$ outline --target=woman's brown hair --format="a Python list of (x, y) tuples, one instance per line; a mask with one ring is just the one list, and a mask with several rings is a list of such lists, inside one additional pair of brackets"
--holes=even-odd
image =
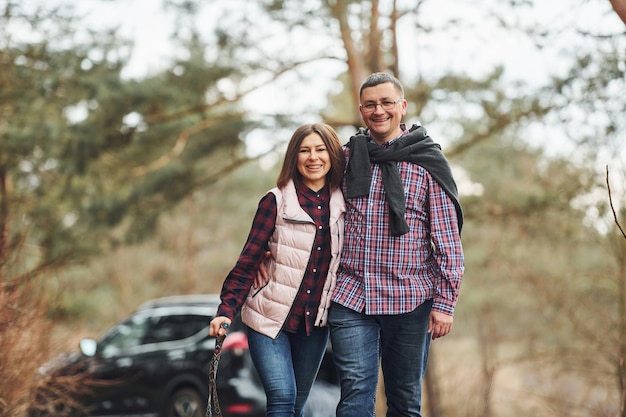
[(297, 168), (298, 164), (298, 155), (302, 141), (312, 133), (318, 134), (322, 139), (328, 151), (331, 165), (330, 169), (325, 178), (331, 189), (338, 187), (343, 177), (345, 165), (345, 159), (341, 144), (337, 134), (331, 126), (323, 123), (303, 124), (295, 130), (289, 142), (284, 158), (282, 167), (277, 180), (277, 186), (280, 188), (286, 186), (289, 180), (293, 180), (296, 185), (302, 183), (302, 176)]

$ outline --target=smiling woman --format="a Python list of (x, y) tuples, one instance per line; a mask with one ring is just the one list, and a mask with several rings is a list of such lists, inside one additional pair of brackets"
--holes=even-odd
[[(223, 324), (230, 324), (240, 312), (243, 323), (247, 326), (247, 339), (252, 360), (265, 389), (267, 414), (301, 415), (325, 354), (329, 336), (327, 318), (343, 240), (343, 216), (345, 205), (339, 185), (344, 172), (344, 154), (337, 134), (328, 124), (315, 123), (302, 125), (295, 130), (288, 144), (276, 186), (260, 200), (248, 239), (234, 267), (224, 281), (221, 294), (222, 301), (210, 328), (210, 335), (224, 335)], [(266, 283), (256, 284), (257, 272), (262, 262), (266, 265), (271, 277)], [(271, 257), (267, 257), (268, 247)]]

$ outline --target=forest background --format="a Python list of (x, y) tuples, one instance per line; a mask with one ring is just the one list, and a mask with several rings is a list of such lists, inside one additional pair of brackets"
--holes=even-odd
[[(453, 164), (466, 216), (463, 237), (467, 265), (452, 334), (434, 343), (425, 390), (428, 416), (626, 416), (626, 121), (626, 37), (623, 2), (604, 0), (538, 1), (522, 0), (422, 1), (276, 0), (195, 1), (169, 0), (159, 3), (168, 24), (171, 54), (140, 76), (127, 73), (135, 53), (133, 41), (114, 24), (84, 25), (89, 8), (77, 8), (75, 2), (31, 2), (0, 0), (0, 357), (0, 416), (20, 416), (33, 400), (38, 366), (61, 352), (75, 349), (80, 337), (95, 336), (148, 299), (171, 294), (218, 292), (244, 243), (259, 197), (273, 185), (284, 146), (297, 124), (322, 120), (334, 126), (345, 140), (362, 124), (358, 112), (358, 85), (370, 71), (390, 71), (404, 81), (408, 103), (407, 123), (422, 122)], [(504, 65), (503, 57), (513, 58), (513, 65)]]

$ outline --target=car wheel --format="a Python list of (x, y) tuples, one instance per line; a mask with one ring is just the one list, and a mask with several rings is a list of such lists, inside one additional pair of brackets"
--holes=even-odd
[(166, 411), (165, 417), (202, 417), (204, 414), (204, 403), (201, 397), (196, 390), (189, 388), (183, 388), (174, 392), (169, 401)]

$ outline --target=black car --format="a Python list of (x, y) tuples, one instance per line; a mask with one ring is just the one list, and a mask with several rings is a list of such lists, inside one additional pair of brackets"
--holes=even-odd
[[(208, 370), (215, 346), (215, 338), (208, 336), (208, 328), (220, 301), (218, 295), (187, 295), (161, 298), (142, 304), (132, 315), (109, 330), (99, 340), (83, 339), (80, 343), (80, 353), (65, 355), (42, 367), (42, 373), (63, 376), (79, 372), (89, 376), (89, 393), (83, 393), (76, 401), (81, 406), (63, 410), (65, 415), (78, 416), (204, 417), (208, 390)], [(217, 373), (218, 398), (224, 417), (259, 417), (265, 414), (265, 396), (247, 349), (247, 340), (241, 324), (236, 319), (224, 343)], [(333, 416), (339, 393), (331, 349), (329, 349), (309, 401), (306, 417)], [(31, 417), (62, 415), (58, 410), (48, 410), (39, 405), (30, 413)], [(41, 403), (47, 403), (47, 398), (41, 398)]]

